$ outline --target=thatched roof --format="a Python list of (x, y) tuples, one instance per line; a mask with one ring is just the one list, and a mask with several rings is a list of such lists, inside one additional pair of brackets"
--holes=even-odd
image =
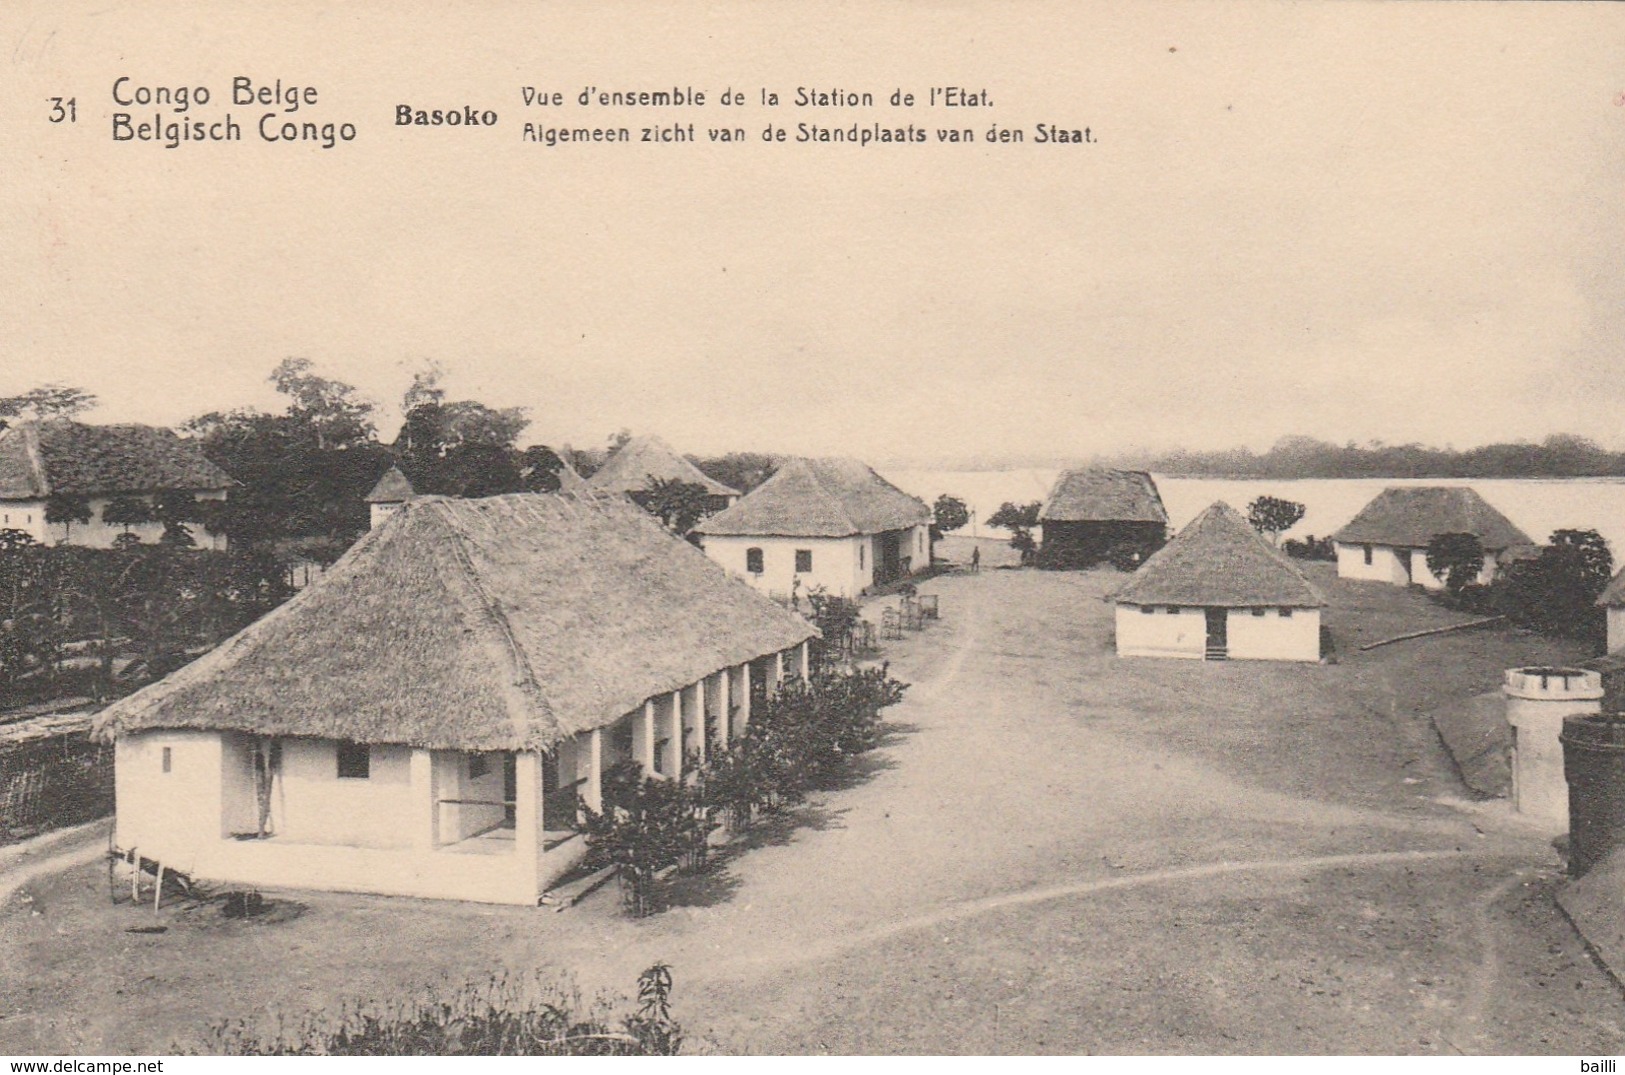
[(1295, 563), (1261, 537), (1236, 510), (1220, 500), (1202, 512), (1169, 543), (1150, 557), (1115, 596), (1118, 603), (1137, 605), (1178, 605), (1216, 607), (1277, 606), (1298, 607), (1322, 607), (1326, 600)]
[(1144, 472), (1106, 469), (1067, 470), (1059, 476), (1042, 509), (1041, 522), (1133, 522), (1168, 523), (1168, 517), (1156, 486), (1150, 474)]
[(1532, 544), (1531, 539), (1472, 489), (1464, 486), (1440, 487), (1387, 487), (1332, 537), (1337, 542), (1420, 548), (1427, 546), (1435, 536), (1447, 533), (1467, 533), (1475, 535), (1485, 549), (1493, 551)]
[(1625, 567), (1615, 574), (1595, 603), (1600, 606), (1619, 607), (1625, 607)]
[(606, 461), (585, 483), (592, 488), (623, 493), (645, 491), (652, 479), (675, 480), (704, 486), (708, 493), (717, 496), (738, 497), (738, 491), (707, 476), (657, 436), (639, 436), (631, 439)]
[(366, 503), (396, 503), (403, 502), (415, 496), (415, 491), (409, 480), (399, 468), (392, 465), (383, 475), (364, 499)]
[(229, 729), (268, 735), (324, 737), (442, 749), (542, 749), (581, 731), (610, 724), (648, 699), (687, 686), (720, 669), (792, 647), (817, 634), (810, 623), (757, 594), (618, 495), (518, 494), (471, 500), (425, 496), (407, 501), (378, 528), (366, 534), (320, 580), (204, 657), (102, 712), (96, 732), (106, 735), (151, 728)]
[(898, 489), (860, 461), (847, 458), (801, 458), (785, 462), (772, 477), (728, 509), (702, 521), (695, 529), (704, 535), (751, 536), (838, 537), (903, 529), (930, 523), (931, 512), (924, 502)]
[(208, 460), (198, 445), (164, 428), (141, 425), (92, 425), (65, 420), (19, 423), (0, 432), (0, 499), (38, 499), (57, 494), (86, 496), (170, 491), (215, 491), (235, 485), (227, 474)]

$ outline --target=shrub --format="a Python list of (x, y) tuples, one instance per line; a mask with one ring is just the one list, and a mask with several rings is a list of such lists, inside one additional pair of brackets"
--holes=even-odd
[(1458, 595), (1468, 585), (1475, 583), (1484, 566), (1485, 552), (1479, 539), (1471, 533), (1444, 533), (1433, 536), (1426, 549), (1426, 567), (1436, 577), (1442, 579), (1447, 590), (1453, 595)]
[(1309, 534), (1304, 540), (1286, 539), (1282, 545), (1282, 549), (1288, 556), (1299, 559), (1319, 561), (1336, 561), (1335, 545), (1330, 537), (1318, 539)]
[(588, 867), (617, 866), (624, 904), (634, 916), (644, 917), (657, 907), (657, 874), (691, 856), (715, 828), (701, 799), (699, 788), (689, 783), (647, 775), (636, 761), (622, 761), (603, 774), (601, 813), (582, 801)]
[(446, 1056), (451, 1055), (677, 1055), (683, 1043), (683, 1029), (670, 1016), (671, 969), (657, 963), (640, 974), (636, 1011), (618, 1016), (600, 1004), (585, 1008), (578, 994), (537, 979), (494, 976), (486, 983), (392, 1005), (345, 1006), (334, 1015), (322, 1011), (290, 1029), (280, 1024), (275, 1034), (265, 1034), (241, 1021), (213, 1026), (201, 1048), (175, 1050), (208, 1055)]
[(1600, 634), (1601, 616), (1594, 603), (1607, 584), (1613, 562), (1606, 541), (1594, 531), (1560, 530), (1552, 533), (1552, 543), (1543, 547), (1535, 558), (1514, 561), (1495, 582), (1497, 608), (1514, 622), (1546, 634), (1585, 637)]

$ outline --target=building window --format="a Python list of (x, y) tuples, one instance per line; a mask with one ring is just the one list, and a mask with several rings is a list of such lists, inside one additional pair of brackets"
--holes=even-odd
[(1174, 615), (1178, 615), (1181, 609), (1177, 606), (1173, 606), (1166, 609), (1167, 614)]
[(1293, 614), (1293, 609), (1289, 608), (1282, 608), (1279, 612), (1280, 619), (1291, 618)]
[(485, 754), (470, 754), (468, 758), (468, 775), (470, 779), (477, 779), (486, 775), (490, 771), (489, 760)]
[(858, 558), (860, 571), (865, 568), (865, 548), (861, 543), (858, 547)]
[(368, 779), (370, 775), (370, 749), (367, 745), (345, 741), (338, 744), (337, 753), (337, 776), (341, 779)]
[(1151, 615), (1155, 613), (1155, 608), (1151, 606), (1140, 606), (1140, 613), (1146, 615)]
[(1266, 613), (1266, 609), (1262, 608), (1253, 608), (1250, 613), (1256, 617), (1263, 617)]
[(764, 563), (763, 550), (757, 546), (746, 549), (746, 571), (753, 574), (762, 574), (764, 570)]
[(170, 773), (172, 770), (172, 748), (168, 747), (163, 747), (161, 753), (161, 769), (163, 773)]
[(1364, 564), (1369, 565), (1373, 564), (1373, 549), (1371, 545), (1363, 545), (1363, 556)]
[(795, 571), (798, 573), (810, 573), (812, 570), (812, 550), (795, 550)]

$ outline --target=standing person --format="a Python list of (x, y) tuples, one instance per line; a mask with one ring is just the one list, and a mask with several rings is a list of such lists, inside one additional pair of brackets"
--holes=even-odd
[(973, 573), (979, 573), (980, 561), (980, 550), (979, 545), (973, 547), (970, 563)]

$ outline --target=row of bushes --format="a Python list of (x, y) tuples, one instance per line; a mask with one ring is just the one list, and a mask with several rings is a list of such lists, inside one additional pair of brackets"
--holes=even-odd
[(176, 1050), (207, 1055), (386, 1056), (428, 1055), (619, 1056), (675, 1055), (681, 1051), (683, 1031), (670, 1015), (671, 969), (658, 963), (640, 974), (636, 1009), (618, 1014), (601, 1003), (586, 1006), (577, 993), (539, 979), (493, 976), (487, 983), (384, 1007), (341, 1008), (337, 1013), (318, 1013), (291, 1027), (280, 1024), (274, 1033), (240, 1021), (215, 1026), (199, 1048)]
[(634, 915), (643, 916), (656, 909), (658, 877), (673, 866), (699, 870), (706, 864), (711, 835), (725, 822), (736, 832), (750, 828), (762, 815), (779, 812), (803, 800), (809, 792), (831, 786), (852, 758), (874, 748), (882, 738), (881, 711), (901, 700), (907, 688), (884, 667), (854, 670), (818, 669), (810, 679), (788, 679), (777, 692), (754, 705), (745, 732), (725, 745), (711, 745), (703, 763), (695, 753), (684, 758), (685, 781), (673, 781), (645, 773), (636, 761), (622, 762), (607, 771), (602, 782), (602, 812), (582, 803), (589, 868), (617, 865), (625, 907)]
[(1545, 634), (1602, 641), (1605, 633), (1603, 612), (1595, 604), (1611, 578), (1613, 563), (1609, 544), (1594, 530), (1558, 529), (1537, 552), (1501, 565), (1489, 584), (1477, 582), (1486, 558), (1478, 539), (1469, 533), (1438, 534), (1425, 552), (1428, 570), (1445, 581), (1441, 601), (1459, 610), (1488, 615), (1504, 615), (1513, 623)]

